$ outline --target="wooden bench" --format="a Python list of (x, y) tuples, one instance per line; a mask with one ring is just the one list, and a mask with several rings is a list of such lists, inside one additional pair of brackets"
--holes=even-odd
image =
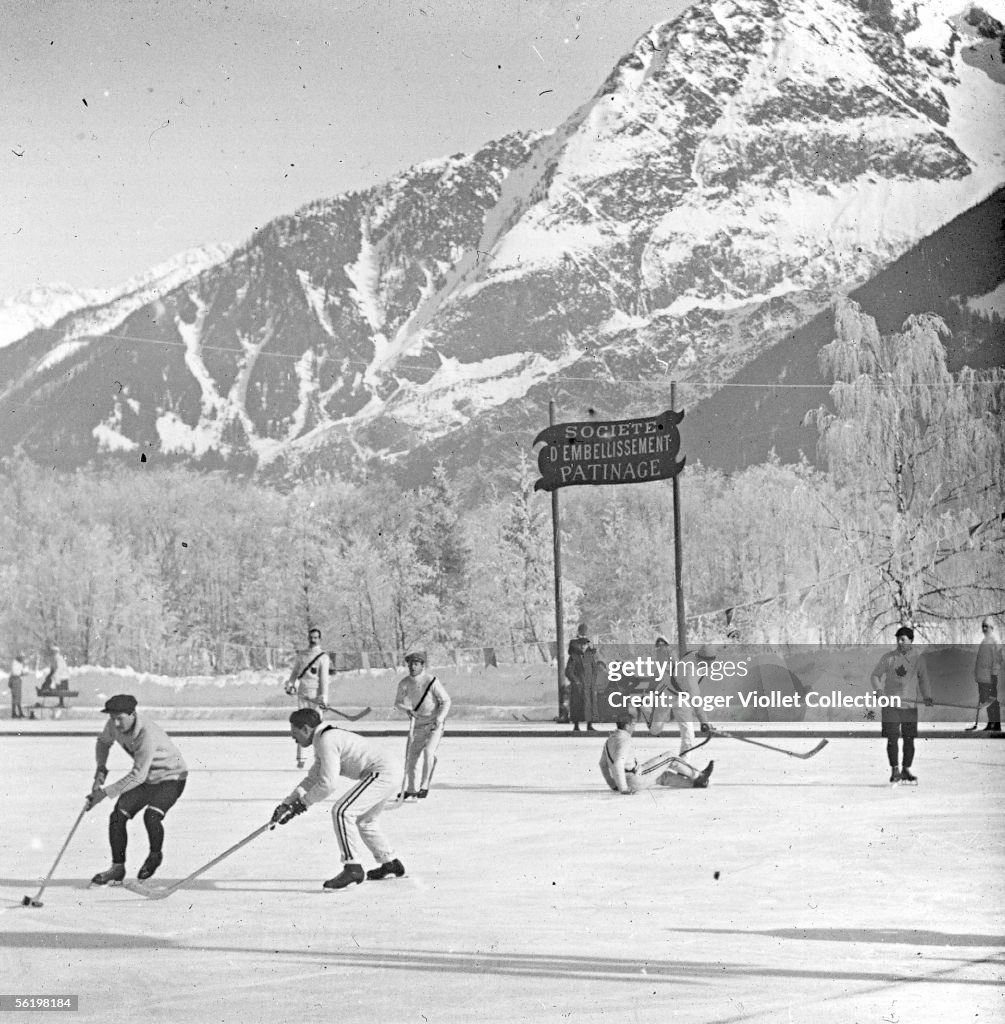
[(63, 711), (70, 708), (66, 701), (79, 696), (79, 692), (66, 689), (36, 687), (37, 703), (33, 706), (43, 712), (47, 709), (51, 710), (53, 718), (60, 717)]

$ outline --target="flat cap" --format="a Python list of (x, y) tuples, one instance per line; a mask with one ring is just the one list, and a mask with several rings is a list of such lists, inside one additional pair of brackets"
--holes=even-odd
[(118, 714), (122, 713), (133, 714), (137, 705), (137, 701), (134, 696), (127, 694), (119, 694), (111, 697), (107, 700), (103, 708), (103, 713), (112, 714)]

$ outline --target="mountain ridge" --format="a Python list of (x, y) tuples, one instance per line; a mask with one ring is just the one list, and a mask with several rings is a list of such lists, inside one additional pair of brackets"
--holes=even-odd
[[(428, 161), (366, 191), (319, 200), (267, 224), (238, 249), (91, 337), (60, 337), (62, 359), (46, 364), (53, 337), (37, 332), (0, 351), (0, 376), (13, 382), (0, 398), (0, 447), (75, 466), (104, 458), (185, 460), (242, 471), (298, 472), (321, 463), (350, 478), (406, 468), (417, 450), (463, 465), (475, 453), (490, 464), (500, 451), (495, 439), (543, 417), (548, 402), (610, 414), (634, 407), (650, 381), (672, 375), (705, 400), (697, 381), (728, 380), (818, 317), (836, 295), (860, 288), (933, 232), (993, 194), (1005, 178), (1001, 141), (985, 130), (989, 109), (1001, 101), (1001, 25), (988, 16), (947, 16), (953, 5), (933, 1), (897, 9), (903, 31), (891, 32), (848, 0), (746, 0), (698, 5), (644, 33), (592, 96), (552, 132), (515, 133), (468, 154)], [(22, 411), (41, 402), (45, 411), (26, 425)]]

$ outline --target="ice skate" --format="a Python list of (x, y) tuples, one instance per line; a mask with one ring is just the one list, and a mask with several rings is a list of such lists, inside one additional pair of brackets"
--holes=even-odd
[(692, 781), (692, 788), (708, 788), (710, 777), (714, 768), (714, 761), (710, 761), (704, 770)]
[(419, 794), (414, 791), (405, 791), (402, 797), (402, 802), (415, 802), (419, 798)]
[(137, 878), (141, 880), (146, 880), (153, 876), (161, 864), (163, 859), (163, 854), (160, 852), (151, 852), (146, 859), (137, 874)]
[(424, 799), (428, 797), (428, 792), (429, 792), (428, 788), (421, 788), (417, 795), (419, 799)]
[(124, 864), (113, 864), (110, 868), (93, 876), (89, 885), (120, 885), (123, 881), (125, 877), (125, 869)]
[(389, 877), (401, 877), (405, 875), (405, 869), (402, 863), (396, 858), (388, 862), (381, 864), (379, 867), (368, 870), (366, 876), (368, 880), (380, 880)]
[(917, 777), (906, 767), (901, 769), (900, 774), (900, 781), (904, 784), (917, 785), (918, 781)]
[(893, 767), (891, 771), (890, 780), (890, 784), (898, 784), (901, 780), (902, 777), (899, 768)]
[(365, 877), (364, 872), (361, 866), (357, 864), (345, 864), (342, 871), (336, 876), (324, 882), (322, 887), (326, 890), (330, 891), (342, 889), (352, 884), (359, 884), (363, 882)]

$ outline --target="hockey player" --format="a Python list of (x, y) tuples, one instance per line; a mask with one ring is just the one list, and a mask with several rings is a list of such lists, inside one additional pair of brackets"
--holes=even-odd
[(984, 731), (1001, 732), (1000, 704), (998, 697), (998, 685), (1001, 680), (1003, 646), (997, 640), (994, 620), (988, 616), (982, 620), (981, 627), (983, 635), (982, 641), (978, 648), (975, 662), (974, 677), (978, 690), (978, 717), (980, 707), (987, 706), (987, 722)]
[[(108, 698), (102, 711), (110, 716), (96, 743), (96, 769), (91, 792), (86, 799), (86, 810), (90, 810), (107, 797), (118, 799), (108, 822), (112, 864), (109, 869), (93, 876), (92, 885), (119, 884), (124, 880), (128, 821), (144, 808), (144, 823), (149, 837), (149, 853), (136, 876), (141, 880), (150, 878), (162, 864), (164, 835), (163, 819), (184, 791), (187, 778), (187, 768), (182, 755), (159, 725), (136, 712), (137, 702), (133, 695), (121, 694)], [(133, 767), (124, 777), (106, 786), (108, 753), (116, 742), (133, 757)]]
[[(364, 881), (404, 876), (405, 868), (392, 851), (378, 824), (378, 819), (388, 799), (395, 795), (398, 768), (370, 740), (329, 723), (322, 723), (320, 714), (311, 707), (293, 711), (289, 718), (291, 735), (300, 748), (314, 747), (314, 761), (307, 775), (292, 793), (277, 806), (272, 817), (273, 822), (284, 824), (334, 793), (340, 777), (356, 780), (355, 784), (339, 798), (331, 811), (343, 866), (342, 872), (323, 883), (324, 890), (338, 890)], [(364, 844), (377, 861), (379, 866), (364, 873), (360, 860)]]
[[(648, 726), (651, 735), (660, 736), (666, 723), (672, 718), (678, 725), (680, 737), (679, 757), (683, 759), (689, 751), (695, 747), (695, 724), (700, 723), (702, 733), (709, 733), (714, 731), (704, 711), (697, 703), (700, 697), (699, 680), (706, 672), (706, 662), (714, 656), (714, 650), (706, 645), (697, 650), (687, 652), (683, 658), (674, 660), (674, 671), (666, 674), (662, 689), (666, 702), (665, 706), (654, 708)], [(662, 661), (672, 661), (670, 642), (661, 634), (655, 641), (657, 658)]]
[[(298, 695), (298, 708), (315, 707), (324, 710), (328, 704), (329, 677), (331, 666), (330, 656), (321, 647), (322, 634), (319, 628), (311, 627), (308, 633), (308, 647), (303, 651), (299, 651), (285, 686), (287, 695)], [(303, 768), (304, 764), (301, 746), (296, 746), (296, 767)]]
[[(918, 711), (919, 695), (925, 706), (932, 706), (934, 702), (929, 691), (927, 673), (921, 653), (913, 650), (914, 630), (908, 626), (902, 626), (895, 632), (896, 650), (886, 652), (880, 659), (871, 675), (871, 683), (874, 693), (892, 698), (901, 698), (901, 707), (882, 707), (882, 736), (887, 740), (887, 755), (891, 770), (890, 783), (917, 783), (917, 778), (911, 771), (915, 750), (915, 742), (918, 732)], [(901, 762), (898, 752), (899, 739), (903, 736), (903, 758)]]
[(711, 760), (703, 771), (699, 772), (678, 756), (667, 751), (639, 764), (632, 741), (635, 725), (635, 715), (626, 713), (618, 716), (614, 733), (606, 740), (599, 764), (603, 777), (612, 790), (627, 795), (655, 786), (701, 788), (707, 788), (715, 763)]
[[(445, 722), (452, 702), (443, 684), (425, 670), (425, 655), (419, 652), (407, 654), (405, 660), (410, 674), (398, 683), (394, 707), (408, 715), (413, 720), (411, 739), (406, 751), (405, 778), (402, 799), (409, 800), (427, 797), (436, 759), (436, 751), (443, 734)], [(420, 782), (416, 783), (420, 758), (422, 762)]]

